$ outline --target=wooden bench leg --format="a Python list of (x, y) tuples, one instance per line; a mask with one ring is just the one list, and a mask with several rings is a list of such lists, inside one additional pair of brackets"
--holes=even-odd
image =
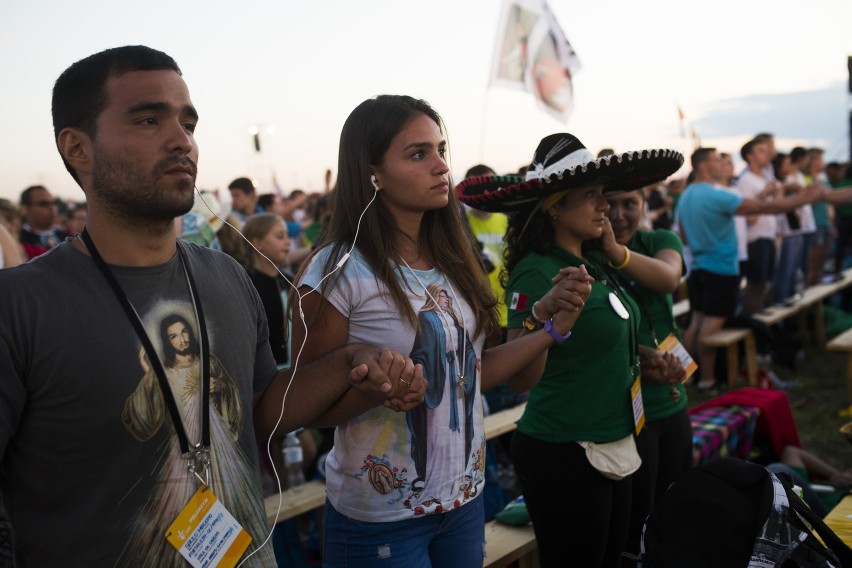
[(757, 366), (757, 360), (756, 345), (753, 333), (750, 332), (745, 338), (745, 362), (747, 373), (748, 384), (753, 387), (758, 387)]
[(852, 405), (852, 352), (847, 352), (847, 367), (846, 371), (847, 389), (847, 398), (850, 405)]
[(814, 307), (814, 342), (819, 348), (823, 348), (826, 343), (826, 339), (824, 319), (824, 310), (822, 302), (817, 302)]
[(739, 372), (739, 353), (738, 344), (734, 344), (726, 346), (727, 371), (728, 387), (732, 388), (737, 380)]

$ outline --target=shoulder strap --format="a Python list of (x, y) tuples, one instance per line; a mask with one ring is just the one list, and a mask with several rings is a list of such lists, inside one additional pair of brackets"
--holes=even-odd
[(792, 489), (792, 485), (788, 477), (782, 474), (778, 476), (784, 486), (791, 508), (805, 521), (811, 526), (813, 532), (817, 533), (825, 544), (827, 548), (833, 552), (841, 562), (841, 566), (845, 568), (852, 568), (852, 551), (825, 523)]

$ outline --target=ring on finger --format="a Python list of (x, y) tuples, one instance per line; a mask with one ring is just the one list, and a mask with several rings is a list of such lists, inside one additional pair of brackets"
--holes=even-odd
[(405, 384), (409, 386), (410, 386), (411, 382), (412, 381), (405, 381), (404, 379), (400, 378), (399, 380)]

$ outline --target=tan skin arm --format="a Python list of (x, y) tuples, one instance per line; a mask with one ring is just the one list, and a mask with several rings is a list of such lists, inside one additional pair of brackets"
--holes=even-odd
[[(310, 363), (299, 363), (297, 370), (289, 369), (278, 373), (264, 392), (255, 394), (253, 398), (255, 431), (260, 439), (267, 437), (273, 432), (277, 438), (304, 425), (321, 424), (333, 424), (323, 418), (349, 397), (356, 398), (363, 406), (355, 409), (363, 411), (378, 405), (388, 398), (398, 393), (398, 386), (410, 381), (413, 388), (422, 377), (409, 358), (389, 350), (361, 344), (350, 344), (335, 349)], [(424, 381), (419, 390), (410, 394), (408, 400), (416, 399), (422, 401), (425, 385)], [(282, 415), (281, 404), (288, 386), (291, 382), (280, 424), (276, 425)]]
[[(537, 384), (543, 374), (547, 359), (548, 350), (556, 342), (544, 329), (530, 332), (524, 328), (508, 329), (506, 343), (485, 351), (483, 355), (483, 384), (481, 388), (485, 391), (502, 382), (507, 382), (508, 386), (518, 392), (525, 392)], [(594, 280), (584, 266), (563, 268), (554, 278), (555, 285), (543, 298), (536, 303), (536, 316), (545, 321), (552, 318), (554, 329), (562, 335), (573, 328), (591, 290), (591, 284)]]
[(852, 186), (844, 186), (830, 191), (825, 197), (825, 201), (834, 205), (847, 205), (852, 204)]
[[(665, 294), (672, 293), (679, 285), (682, 275), (682, 258), (678, 251), (671, 249), (663, 249), (652, 257), (631, 251), (629, 263), (622, 270), (639, 284), (649, 290)], [(602, 246), (603, 252), (612, 266), (620, 266), (625, 261), (627, 254), (625, 246), (616, 242), (609, 219), (606, 219), (603, 230), (602, 239)]]
[(0, 247), (3, 253), (3, 264), (0, 268), (9, 268), (21, 264), (24, 260), (21, 246), (18, 242), (5, 226), (0, 223)]
[(737, 215), (747, 215), (778, 214), (793, 210), (803, 205), (812, 203), (816, 201), (827, 200), (829, 196), (826, 189), (820, 186), (810, 186), (804, 190), (792, 195), (770, 201), (762, 201), (758, 199), (750, 198), (744, 198), (734, 213)]
[[(323, 412), (307, 425), (313, 427), (335, 426), (352, 419), (381, 404), (396, 411), (407, 411), (422, 402), (426, 387), (426, 382), (422, 375), (422, 366), (413, 364), (408, 357), (396, 353), (390, 365), (391, 376), (404, 373), (403, 380), (391, 380), (388, 389), (380, 394), (369, 384), (358, 383), (346, 391)], [(298, 306), (294, 306), (293, 320), (293, 352), (297, 353), (299, 364), (304, 365), (347, 344), (349, 333), (349, 321), (327, 301), (323, 301), (318, 292), (310, 292), (310, 287), (302, 286), (298, 291), (303, 295), (302, 310), (311, 326), (305, 343), (305, 328)], [(318, 309), (319, 315), (314, 317)]]

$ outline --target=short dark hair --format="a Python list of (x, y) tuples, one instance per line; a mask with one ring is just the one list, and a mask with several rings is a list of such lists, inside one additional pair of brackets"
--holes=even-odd
[[(58, 135), (65, 128), (78, 128), (94, 140), (96, 135), (96, 119), (108, 104), (105, 91), (105, 84), (110, 77), (123, 75), (129, 72), (136, 71), (172, 70), (181, 75), (181, 71), (174, 59), (163, 52), (141, 45), (110, 48), (75, 62), (62, 73), (54, 85), (52, 97), (52, 110), (54, 137), (58, 148)], [(66, 168), (79, 185), (80, 181), (74, 168), (62, 157)]]
[(494, 175), (495, 173), (493, 169), (486, 165), (482, 164), (478, 164), (468, 169), (464, 176), (465, 178), (481, 176), (490, 175)]
[(259, 196), (257, 202), (258, 207), (259, 207), (265, 211), (269, 211), (269, 210), (273, 205), (277, 194), (271, 193), (266, 193)]
[(698, 147), (692, 154), (690, 158), (691, 168), (692, 166), (693, 171), (697, 169), (699, 165), (706, 161), (712, 153), (716, 152), (716, 148), (710, 147)]
[(32, 200), (32, 194), (39, 190), (43, 190), (48, 191), (45, 187), (41, 185), (32, 185), (23, 190), (20, 196), (20, 205), (27, 206), (31, 204)]
[(748, 158), (752, 153), (755, 145), (762, 143), (765, 143), (765, 140), (761, 140), (756, 138), (753, 138), (744, 144), (741, 148), (740, 155), (744, 161), (748, 162)]
[(797, 163), (808, 155), (808, 151), (804, 147), (798, 146), (792, 149), (790, 153), (790, 158), (793, 163)]
[(237, 178), (230, 183), (228, 187), (229, 190), (236, 189), (241, 191), (246, 194), (255, 194), (255, 188), (253, 182), (249, 178), (245, 177)]

